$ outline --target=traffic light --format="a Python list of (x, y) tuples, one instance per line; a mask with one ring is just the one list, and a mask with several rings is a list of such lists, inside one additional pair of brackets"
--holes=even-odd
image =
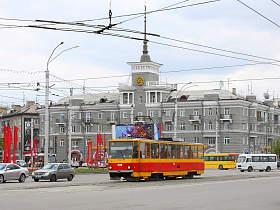
[(264, 148), (261, 148), (261, 152), (263, 153), (264, 152)]

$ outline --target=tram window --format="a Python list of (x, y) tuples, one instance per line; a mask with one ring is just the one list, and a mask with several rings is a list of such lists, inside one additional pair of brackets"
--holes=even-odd
[(160, 147), (160, 158), (163, 159), (167, 159), (167, 144), (162, 144), (161, 142)]
[(159, 144), (157, 143), (151, 143), (151, 158), (154, 159), (158, 159), (159, 157)]
[(183, 145), (177, 144), (177, 159), (183, 159)]
[(197, 159), (197, 146), (196, 145), (192, 145), (191, 147), (192, 153), (192, 157), (193, 159)]
[(185, 145), (184, 148), (184, 158), (187, 159), (191, 159), (191, 146), (189, 145)]
[(210, 161), (218, 161), (218, 156), (210, 156)]
[(168, 147), (168, 155), (169, 159), (175, 159), (176, 158), (175, 153), (175, 144), (169, 144)]
[(136, 141), (134, 141), (133, 152), (132, 158), (138, 158), (138, 142)]
[(150, 158), (150, 143), (140, 142), (140, 158), (145, 159)]
[(204, 147), (202, 146), (198, 146), (198, 159), (204, 159)]

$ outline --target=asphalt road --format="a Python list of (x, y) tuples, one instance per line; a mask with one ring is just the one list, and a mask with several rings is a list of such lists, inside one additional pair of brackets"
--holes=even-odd
[(280, 200), (279, 196), (280, 186), (280, 170), (268, 172), (246, 172), (242, 173), (236, 169), (222, 171), (215, 169), (207, 169), (204, 175), (196, 177), (193, 179), (179, 179), (175, 180), (130, 182), (122, 181), (110, 181), (108, 174), (77, 174), (72, 183), (65, 180), (59, 180), (54, 183), (47, 181), (34, 182), (30, 176), (25, 183), (9, 182), (1, 184), (0, 189), (1, 209), (280, 209)]

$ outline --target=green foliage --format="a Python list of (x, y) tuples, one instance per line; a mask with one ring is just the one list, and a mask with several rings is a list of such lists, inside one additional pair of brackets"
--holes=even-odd
[(0, 153), (2, 156), (2, 152), (4, 149), (4, 142), (2, 137), (0, 134)]
[(280, 146), (280, 139), (278, 138), (274, 144), (273, 146), (272, 144), (272, 150), (275, 155), (276, 153), (279, 158)]

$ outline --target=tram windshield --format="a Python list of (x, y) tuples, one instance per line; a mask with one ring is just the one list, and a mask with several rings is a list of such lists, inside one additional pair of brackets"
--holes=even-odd
[(109, 158), (112, 159), (130, 159), (132, 156), (133, 141), (118, 141), (114, 142), (110, 142), (109, 149)]

